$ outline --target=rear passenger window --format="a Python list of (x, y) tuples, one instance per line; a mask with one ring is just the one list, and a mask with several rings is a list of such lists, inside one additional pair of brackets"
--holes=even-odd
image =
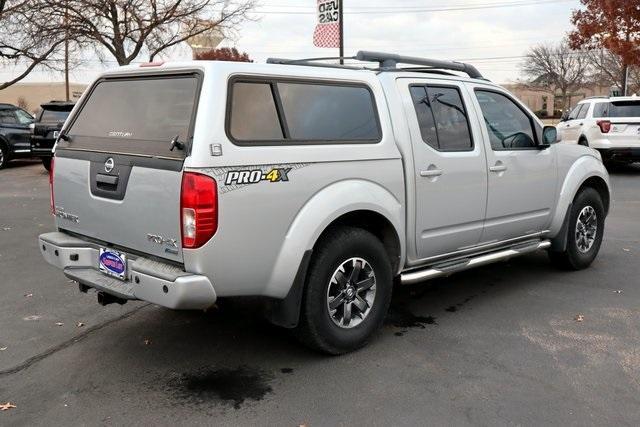
[(410, 89), (423, 141), (435, 149), (442, 151), (469, 151), (473, 149), (473, 145), (466, 110), (459, 92), (457, 88), (436, 86), (412, 86)]
[(240, 144), (252, 144), (339, 143), (378, 142), (382, 138), (373, 95), (365, 85), (313, 83), (272, 80), (270, 81), (237, 81), (232, 83), (230, 107), (228, 120), (230, 137)]
[(231, 121), (230, 125), (231, 133), (237, 140), (278, 140), (284, 137), (281, 125), (279, 120), (275, 102), (270, 84), (266, 83), (235, 83), (233, 90), (233, 97), (231, 107)]

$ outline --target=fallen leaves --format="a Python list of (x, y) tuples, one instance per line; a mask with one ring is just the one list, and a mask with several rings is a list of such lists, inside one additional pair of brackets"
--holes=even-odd
[(577, 322), (583, 322), (585, 318), (584, 315), (580, 314), (579, 314), (575, 316), (574, 319)]
[(81, 327), (85, 326), (85, 323), (81, 322), (78, 322), (77, 325), (77, 327)]
[(28, 294), (24, 294), (24, 297), (30, 298), (33, 297), (33, 293), (26, 293)]
[(18, 407), (10, 402), (8, 402), (4, 404), (0, 404), (0, 411), (6, 411), (10, 409), (12, 409)]
[(151, 345), (152, 343), (151, 339), (147, 339), (149, 338), (143, 340), (145, 346), (146, 345)]
[(62, 322), (56, 322), (55, 325), (60, 327), (65, 325), (64, 324), (63, 322)]
[(613, 292), (617, 294), (621, 294), (622, 292), (622, 290), (614, 290)]
[(5, 351), (9, 348), (5, 346), (6, 347), (0, 347), (0, 351)]

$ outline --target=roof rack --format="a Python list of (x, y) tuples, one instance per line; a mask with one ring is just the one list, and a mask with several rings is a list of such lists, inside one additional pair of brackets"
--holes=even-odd
[[(380, 52), (360, 51), (353, 57), (331, 57), (311, 58), (295, 60), (280, 58), (269, 58), (266, 63), (275, 64), (298, 65), (333, 68), (337, 68), (359, 70), (382, 71), (411, 71), (442, 72), (439, 70), (448, 70), (466, 73), (469, 77), (479, 79), (484, 79), (481, 73), (472, 65), (460, 62), (439, 60), (426, 58), (412, 57)], [(331, 60), (346, 59), (356, 60), (364, 62), (378, 62), (379, 68), (375, 69), (359, 66), (319, 63), (314, 61)], [(399, 64), (407, 64), (420, 66), (420, 68), (400, 68), (396, 66)]]
[(378, 62), (382, 70), (397, 69), (397, 64), (406, 64), (423, 66), (436, 69), (457, 71), (466, 73), (469, 77), (474, 78), (483, 79), (482, 74), (472, 65), (460, 62), (448, 61), (425, 58), (413, 57), (379, 52), (359, 51), (356, 56), (357, 60), (371, 62)]

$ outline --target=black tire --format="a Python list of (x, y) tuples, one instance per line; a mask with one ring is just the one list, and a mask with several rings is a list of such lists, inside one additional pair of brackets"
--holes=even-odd
[(578, 144), (587, 147), (589, 147), (589, 144), (586, 138), (585, 137), (581, 137), (578, 142)]
[(5, 168), (9, 160), (9, 154), (7, 146), (0, 139), (0, 170)]
[[(316, 350), (333, 355), (341, 354), (355, 350), (365, 345), (373, 335), (382, 325), (388, 310), (391, 299), (393, 278), (391, 266), (387, 253), (382, 243), (371, 233), (360, 228), (340, 227), (328, 231), (315, 248), (307, 276), (301, 309), (300, 322), (294, 332), (298, 339), (304, 344)], [(375, 286), (366, 291), (363, 287), (350, 298), (353, 304), (347, 303), (337, 308), (332, 316), (329, 307), (329, 293), (341, 289), (343, 301), (348, 301), (348, 288), (351, 283), (369, 281), (373, 276)], [(330, 283), (338, 268), (355, 257), (365, 261), (352, 261), (363, 268), (356, 270), (359, 277), (352, 281), (344, 276), (342, 281), (332, 282), (330, 291)], [(375, 293), (371, 303), (366, 305), (365, 311), (358, 310), (356, 303), (361, 304), (364, 296), (368, 295), (374, 288)], [(348, 316), (346, 305), (349, 305), (354, 325), (339, 326), (336, 322), (344, 325)], [(350, 274), (345, 268), (345, 273)]]
[(49, 157), (43, 157), (42, 160), (43, 167), (48, 171), (50, 171), (51, 167), (51, 160), (53, 160)]
[[(549, 256), (553, 264), (563, 269), (580, 270), (589, 267), (596, 257), (599, 251), (603, 237), (605, 218), (605, 211), (601, 196), (595, 189), (587, 187), (582, 189), (576, 196), (571, 209), (567, 232), (567, 241), (565, 250), (562, 252), (549, 251)], [(596, 227), (594, 240), (589, 248), (585, 240), (578, 239), (578, 220), (581, 213), (590, 207), (595, 211), (596, 219), (595, 223)], [(582, 248), (578, 247), (582, 244)]]

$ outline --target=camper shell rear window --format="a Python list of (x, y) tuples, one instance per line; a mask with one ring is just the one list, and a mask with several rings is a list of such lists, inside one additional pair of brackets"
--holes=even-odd
[[(201, 75), (195, 71), (187, 74), (158, 75), (105, 78), (97, 81), (66, 132), (70, 138), (70, 142), (60, 141), (60, 148), (164, 158), (183, 160), (190, 146), (201, 83)], [(186, 145), (184, 150), (176, 149), (170, 151), (171, 143), (175, 138)]]

